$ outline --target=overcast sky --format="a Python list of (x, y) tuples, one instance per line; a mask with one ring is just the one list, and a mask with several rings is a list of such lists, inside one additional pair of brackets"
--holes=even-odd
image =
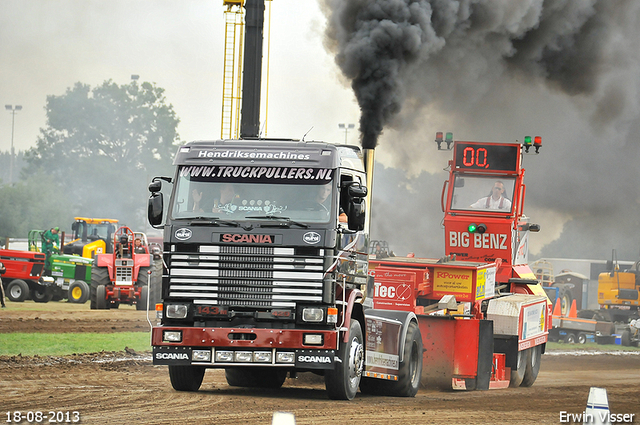
[[(533, 251), (555, 240), (555, 255), (600, 258), (625, 243), (627, 260), (637, 258), (639, 230), (640, 226), (640, 190), (637, 161), (640, 151), (637, 135), (640, 125), (640, 2), (624, 0), (543, 0), (498, 1), (480, 0), (472, 2), (429, 2), (438, 8), (432, 20), (427, 2), (421, 2), (425, 34), (439, 34), (434, 40), (426, 36), (403, 73), (401, 111), (384, 127), (376, 153), (378, 162), (403, 170), (407, 175), (385, 174), (398, 179), (389, 190), (402, 186), (423, 203), (418, 208), (425, 231), (414, 229), (415, 212), (398, 202), (373, 208), (380, 233), (392, 219), (411, 224), (403, 238), (408, 246), (430, 243), (441, 247), (440, 189), (450, 153), (436, 153), (433, 142), (435, 131), (453, 131), (456, 140), (515, 142), (527, 135), (542, 135), (544, 148), (539, 158), (526, 158), (528, 193), (526, 212), (544, 229), (532, 242)], [(46, 125), (44, 108), (47, 95), (62, 95), (78, 81), (95, 87), (108, 79), (127, 85), (132, 74), (163, 87), (181, 122), (178, 129), (182, 141), (220, 138), (224, 29), (224, 11), (221, 0), (0, 0), (0, 105), (19, 104), (24, 107), (15, 117), (14, 148), (24, 150), (33, 147), (40, 129)], [(343, 58), (361, 58), (362, 47), (353, 49), (339, 37), (350, 34), (342, 29), (332, 30), (333, 52), (324, 47), (327, 18), (316, 0), (274, 0), (271, 4), (270, 53), (268, 116), (262, 111), (261, 120), (267, 119), (267, 137), (302, 138), (344, 143), (346, 134), (338, 128), (338, 123), (354, 123), (357, 127), (348, 134), (348, 143), (358, 144), (360, 111), (350, 85), (335, 64), (336, 45), (341, 43)], [(8, 151), (11, 143), (11, 114), (5, 110), (0, 122), (0, 151)], [(332, 22), (350, 22), (337, 12), (346, 4), (338, 0), (320, 0), (333, 7)], [(396, 0), (384, 3), (397, 5), (391, 9), (403, 10), (408, 4)], [(390, 226), (383, 237), (398, 238), (398, 233)], [(359, 8), (376, 4), (374, 0), (357, 3)], [(435, 178), (410, 179), (426, 172)], [(386, 202), (390, 194), (373, 191)], [(429, 218), (423, 215), (431, 207), (437, 209)]]
[[(119, 84), (129, 83), (132, 74), (140, 74), (140, 81), (153, 82), (166, 90), (166, 96), (181, 120), (178, 129), (182, 141), (220, 138), (224, 33), (224, 9), (220, 0), (1, 0), (0, 5), (0, 100), (2, 104), (22, 105), (24, 109), (15, 115), (14, 147), (17, 151), (33, 147), (40, 129), (46, 125), (44, 108), (47, 95), (61, 95), (78, 81), (95, 87), (109, 78)], [(339, 81), (341, 77), (332, 57), (322, 46), (325, 18), (315, 0), (277, 0), (272, 3), (267, 136), (300, 138), (311, 129), (307, 138), (343, 142), (346, 134), (338, 128), (338, 123), (358, 123), (359, 112), (351, 90)], [(0, 151), (8, 151), (11, 143), (11, 114), (3, 108), (3, 116), (0, 120)], [(348, 134), (350, 143), (358, 143), (356, 130)], [(266, 118), (263, 110), (261, 122)]]

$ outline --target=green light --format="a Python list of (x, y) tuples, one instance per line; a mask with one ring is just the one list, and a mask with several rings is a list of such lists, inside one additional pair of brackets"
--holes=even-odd
[(449, 143), (453, 141), (453, 136), (452, 132), (447, 132), (446, 134), (445, 141)]
[(531, 136), (525, 136), (524, 139), (524, 145), (527, 146), (531, 146), (532, 144), (532, 140)]
[(472, 233), (476, 232), (477, 228), (476, 224), (472, 223), (470, 225), (469, 223), (468, 230), (471, 234)]

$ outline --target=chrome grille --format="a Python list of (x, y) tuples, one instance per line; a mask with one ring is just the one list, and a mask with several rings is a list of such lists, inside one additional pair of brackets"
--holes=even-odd
[(169, 253), (169, 297), (193, 300), (197, 304), (218, 305), (230, 307), (295, 307), (297, 302), (318, 303), (322, 301), (324, 249), (317, 249), (317, 255), (295, 255), (294, 248), (208, 245), (199, 247), (198, 253), (174, 252)]
[(116, 259), (115, 264), (115, 279), (116, 283), (121, 282), (129, 284), (132, 283), (133, 275), (133, 268), (134, 264), (133, 260), (127, 259)]

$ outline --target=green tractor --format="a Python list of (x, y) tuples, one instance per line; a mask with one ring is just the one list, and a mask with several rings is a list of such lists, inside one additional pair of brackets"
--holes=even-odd
[[(38, 288), (37, 293), (32, 293), (32, 298), (44, 302), (55, 300), (68, 299), (69, 302), (76, 303), (84, 303), (89, 299), (90, 293), (91, 270), (94, 259), (82, 257), (77, 255), (53, 253), (45, 263), (45, 268), (42, 276), (49, 276), (53, 279), (46, 280), (47, 284), (44, 288)], [(31, 230), (28, 236), (29, 251), (37, 252), (41, 252), (43, 230)]]

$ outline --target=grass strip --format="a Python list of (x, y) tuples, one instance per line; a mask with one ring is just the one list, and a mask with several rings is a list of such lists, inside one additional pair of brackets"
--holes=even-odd
[(640, 351), (636, 346), (631, 347), (614, 344), (602, 344), (592, 343), (580, 344), (576, 344), (558, 343), (548, 342), (546, 346), (547, 351), (559, 350), (564, 351), (570, 350), (577, 351)]
[(150, 341), (150, 336), (148, 332), (120, 332), (116, 333), (8, 333), (0, 334), (0, 355), (7, 356), (17, 355), (30, 356), (55, 356), (106, 351), (122, 351), (127, 347), (138, 352), (151, 350)]

